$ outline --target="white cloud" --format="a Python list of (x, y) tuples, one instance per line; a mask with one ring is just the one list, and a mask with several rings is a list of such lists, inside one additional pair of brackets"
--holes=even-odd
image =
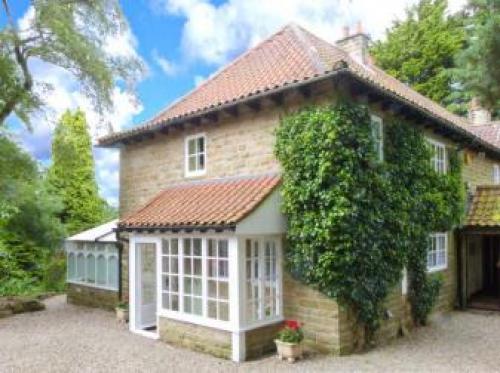
[[(185, 18), (182, 40), (183, 49), (189, 57), (217, 65), (226, 62), (236, 54), (256, 43), (289, 22), (296, 22), (322, 37), (332, 42), (340, 37), (344, 25), (353, 25), (359, 21), (363, 22), (364, 27), (374, 39), (379, 39), (394, 19), (402, 17), (407, 6), (415, 4), (418, 0), (385, 0), (383, 3), (371, 0), (316, 0), (312, 1), (296, 0), (275, 0), (271, 1), (253, 0), (229, 0), (219, 5), (213, 5), (207, 0), (154, 0), (155, 6), (170, 14)], [(450, 9), (454, 11), (462, 7), (466, 0), (450, 0)]]
[(157, 50), (153, 50), (152, 55), (152, 57), (155, 62), (167, 76), (171, 76), (175, 75), (178, 71), (178, 66), (166, 58), (160, 55)]
[(197, 87), (203, 83), (206, 79), (204, 76), (199, 75), (195, 75), (194, 78), (194, 82), (196, 87)]
[[(36, 84), (35, 89), (39, 92), (45, 103), (45, 110), (32, 116), (33, 132), (29, 132), (24, 129), (18, 130), (17, 134), (22, 144), (38, 159), (47, 164), (50, 157), (50, 151), (52, 134), (58, 119), (65, 110), (80, 108), (86, 113), (87, 121), (94, 142), (101, 136), (107, 134), (110, 130), (117, 131), (132, 124), (133, 117), (142, 111), (143, 107), (132, 94), (119, 85), (115, 86), (112, 92), (113, 108), (103, 113), (98, 113), (94, 108), (91, 101), (83, 92), (77, 79), (66, 70), (54, 65), (35, 59), (30, 62), (30, 67)], [(94, 155), (96, 166), (96, 176), (100, 189), (101, 195), (114, 205), (117, 206), (119, 160), (117, 151), (108, 149), (94, 149)], [(105, 48), (108, 54), (113, 57), (138, 57), (137, 48), (137, 40), (129, 29), (126, 33), (107, 39)], [(30, 6), (25, 14), (19, 21), (20, 28), (26, 30), (34, 14)]]

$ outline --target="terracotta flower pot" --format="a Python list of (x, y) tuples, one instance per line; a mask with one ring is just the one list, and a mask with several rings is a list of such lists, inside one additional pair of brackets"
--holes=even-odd
[(278, 356), (282, 360), (286, 360), (292, 363), (299, 359), (303, 358), (303, 348), (301, 343), (293, 343), (283, 342), (279, 340), (275, 340), (275, 345), (276, 343)]
[(128, 309), (118, 307), (116, 308), (115, 309), (116, 313), (116, 317), (117, 319), (120, 323), (124, 323), (128, 322), (129, 316), (129, 314)]

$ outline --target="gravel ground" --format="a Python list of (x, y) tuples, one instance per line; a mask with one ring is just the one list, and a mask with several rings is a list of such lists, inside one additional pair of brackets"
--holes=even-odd
[(0, 320), (0, 372), (184, 372), (243, 371), (266, 372), (284, 371), (317, 372), (334, 371), (338, 372), (349, 371), (391, 372), (398, 371), (427, 372), (456, 372), (500, 372), (500, 314), (483, 312), (454, 312), (433, 321), (432, 326), (420, 329), (408, 337), (397, 340), (391, 344), (366, 353), (344, 357), (314, 356), (292, 365), (271, 357), (256, 361), (238, 364), (172, 346), (129, 333), (125, 326), (117, 324), (112, 313), (104, 311), (66, 305), (64, 295), (46, 300), (47, 310), (30, 314), (24, 314)]

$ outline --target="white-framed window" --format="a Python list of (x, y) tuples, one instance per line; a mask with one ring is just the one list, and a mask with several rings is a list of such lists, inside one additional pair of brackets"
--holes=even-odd
[(442, 270), (447, 268), (447, 233), (432, 233), (429, 237), (429, 245), (427, 255), (427, 266), (428, 272), (432, 272)]
[(492, 170), (492, 176), (493, 184), (497, 185), (500, 184), (500, 165), (496, 164), (494, 164)]
[(185, 176), (189, 177), (198, 176), (205, 174), (206, 170), (206, 138), (205, 134), (198, 134), (193, 136), (189, 136), (185, 138)]
[(428, 139), (427, 140), (432, 152), (431, 161), (431, 166), (437, 173), (442, 174), (446, 174), (446, 148), (444, 144), (434, 140)]
[(162, 308), (174, 311), (179, 311), (179, 241), (176, 237), (171, 239), (162, 239)]
[(192, 314), (200, 316), (203, 315), (203, 289), (202, 256), (202, 240), (199, 238), (184, 238), (183, 243), (183, 313)]
[(280, 304), (280, 297), (278, 285), (280, 281), (278, 273), (278, 256), (276, 240), (257, 240), (247, 239), (245, 242), (245, 294), (245, 315), (247, 324), (251, 324), (262, 321), (273, 319), (279, 316)]
[(207, 316), (210, 318), (225, 321), (229, 321), (229, 265), (228, 240), (223, 240), (209, 239), (208, 242), (207, 265), (208, 271), (208, 307)]
[(67, 264), (67, 282), (112, 290), (118, 290), (118, 250), (115, 244), (72, 242), (66, 242)]
[(374, 143), (374, 149), (377, 155), (379, 160), (382, 161), (383, 159), (383, 121), (381, 117), (375, 115), (371, 115), (371, 130)]

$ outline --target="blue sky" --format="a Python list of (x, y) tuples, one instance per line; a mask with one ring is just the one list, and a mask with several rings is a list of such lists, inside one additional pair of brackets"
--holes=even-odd
[[(362, 21), (364, 29), (375, 39), (383, 37), (384, 31), (394, 19), (402, 17), (406, 6), (414, 4), (417, 0), (386, 0), (382, 3), (369, 0), (274, 0), (270, 1), (254, 0), (122, 0), (121, 4), (130, 26), (130, 31), (115, 40), (109, 40), (108, 53), (136, 55), (146, 63), (148, 72), (137, 87), (137, 94), (135, 98), (118, 86), (113, 93), (114, 110), (101, 116), (97, 114), (79, 88), (78, 83), (68, 72), (40, 61), (32, 61), (31, 66), (36, 81), (48, 83), (54, 88), (46, 97), (46, 111), (33, 117), (34, 131), (30, 133), (14, 119), (10, 117), (10, 123), (19, 142), (44, 165), (50, 164), (50, 141), (55, 122), (62, 111), (68, 108), (82, 107), (86, 112), (93, 139), (103, 134), (101, 123), (109, 123), (115, 131), (135, 126), (152, 117), (175, 99), (189, 91), (230, 60), (290, 22), (295, 22), (331, 42), (339, 38), (344, 25), (354, 26), (358, 21)], [(111, 203), (117, 205), (119, 189), (118, 182), (119, 163), (117, 150), (95, 149), (96, 173), (101, 195)], [(11, 10), (21, 29), (30, 19), (29, 0), (10, 0)], [(451, 12), (463, 6), (465, 0), (449, 0)], [(5, 24), (4, 14), (0, 12), (0, 24)]]

